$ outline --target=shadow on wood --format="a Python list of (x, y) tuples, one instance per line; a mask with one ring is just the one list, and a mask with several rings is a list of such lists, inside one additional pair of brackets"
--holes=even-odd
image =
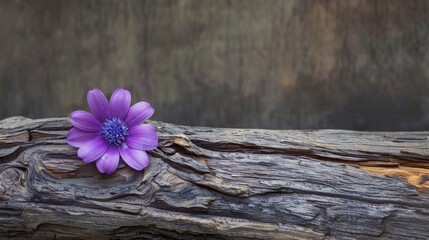
[(66, 118), (34, 120), (18, 117), (0, 121), (0, 235), (5, 237), (28, 238), (137, 238), (230, 239), (301, 239), (348, 238), (369, 239), (378, 237), (401, 239), (429, 239), (429, 148), (427, 132), (360, 132), (336, 130), (317, 130), (313, 131), (291, 130), (286, 131), (187, 127), (158, 122), (150, 122), (157, 127), (160, 137), (160, 147), (151, 153), (151, 165), (143, 172), (137, 172), (122, 164), (113, 175), (105, 176), (98, 173), (94, 164), (86, 164), (77, 158), (76, 149), (66, 144), (65, 133), (71, 126)]

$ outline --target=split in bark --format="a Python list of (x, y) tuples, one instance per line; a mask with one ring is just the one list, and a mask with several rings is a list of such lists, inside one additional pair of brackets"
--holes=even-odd
[(245, 129), (225, 129), (180, 126), (158, 122), (150, 122), (159, 129), (160, 147), (151, 153), (151, 165), (141, 173), (121, 164), (114, 174), (107, 176), (99, 174), (94, 164), (86, 164), (76, 156), (76, 149), (66, 144), (65, 135), (71, 125), (66, 118), (34, 120), (15, 117), (0, 121), (0, 236), (22, 238), (131, 238), (238, 239), (254, 238), (265, 239), (303, 239), (346, 238), (369, 239), (378, 237), (401, 239), (429, 239), (429, 153), (428, 132), (360, 132), (337, 130), (290, 130), (284, 131)]

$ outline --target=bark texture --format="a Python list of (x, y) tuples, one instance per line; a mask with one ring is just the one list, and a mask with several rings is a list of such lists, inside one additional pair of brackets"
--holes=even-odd
[(80, 238), (106, 239), (110, 238), (193, 239), (364, 239), (381, 238), (404, 239), (429, 239), (429, 155), (428, 132), (360, 132), (337, 130), (282, 130), (224, 129), (180, 126), (159, 122), (150, 122), (157, 127), (160, 138), (159, 148), (151, 152), (151, 164), (144, 172), (137, 172), (122, 164), (114, 174), (105, 176), (98, 173), (94, 164), (86, 164), (77, 158), (76, 149), (66, 144), (65, 134), (71, 126), (67, 118), (33, 120), (25, 118), (15, 117), (0, 121), (0, 236), (6, 237), (43, 239)]

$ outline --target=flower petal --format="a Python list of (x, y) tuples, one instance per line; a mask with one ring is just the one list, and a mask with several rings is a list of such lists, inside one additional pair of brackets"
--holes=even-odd
[(118, 147), (114, 146), (109, 146), (108, 150), (101, 157), (101, 158), (96, 161), (96, 165), (100, 173), (107, 174), (111, 174), (117, 169), (119, 162), (119, 158), (120, 156)]
[(77, 153), (78, 155), (84, 162), (89, 163), (94, 161), (100, 158), (107, 150), (109, 146), (102, 137), (103, 136), (98, 136), (94, 138), (94, 139), (80, 147)]
[(70, 145), (76, 147), (80, 147), (92, 140), (100, 133), (96, 132), (91, 132), (83, 131), (79, 129), (74, 127), (75, 128), (70, 129), (67, 134), (66, 136), (67, 142)]
[(129, 135), (127, 139), (126, 138), (126, 143), (129, 147), (141, 150), (151, 150), (155, 149), (158, 145), (158, 137), (156, 133), (156, 131), (154, 127), (148, 124), (141, 124), (143, 125), (139, 125), (132, 127), (129, 131)]
[(120, 155), (127, 165), (134, 169), (139, 171), (144, 169), (145, 168), (149, 165), (149, 157), (146, 152), (141, 150), (135, 149), (129, 147), (125, 144), (124, 143), (120, 149)]
[(110, 106), (104, 94), (98, 89), (93, 89), (88, 92), (87, 97), (88, 104), (92, 112), (95, 116), (96, 118), (102, 122), (106, 119), (110, 117), (111, 117)]
[(110, 105), (112, 117), (116, 117), (121, 119), (124, 120), (130, 108), (131, 98), (131, 93), (127, 90), (121, 88), (117, 88), (113, 93), (110, 99)]
[(73, 126), (81, 130), (91, 132), (99, 131), (101, 123), (96, 119), (94, 115), (85, 111), (79, 110), (78, 110), (71, 113), (70, 120)]
[(125, 121), (129, 128), (141, 123), (146, 120), (153, 115), (154, 111), (154, 110), (149, 103), (145, 102), (139, 102), (135, 104), (130, 108), (130, 109), (125, 120)]

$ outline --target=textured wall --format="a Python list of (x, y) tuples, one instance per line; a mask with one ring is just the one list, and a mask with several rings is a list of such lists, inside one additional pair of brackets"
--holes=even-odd
[(340, 128), (374, 130), (429, 130), (429, 1), (378, 0), (318, 1), (293, 0), (263, 1), (258, 0), (226, 1), (8, 1), (0, 0), (0, 118), (15, 115), (34, 117), (67, 116), (73, 109), (86, 107), (85, 95), (87, 90), (96, 86), (109, 93), (118, 86), (131, 89), (134, 100), (143, 99), (150, 101), (157, 110), (155, 119), (181, 124), (235, 127), (288, 128)]

